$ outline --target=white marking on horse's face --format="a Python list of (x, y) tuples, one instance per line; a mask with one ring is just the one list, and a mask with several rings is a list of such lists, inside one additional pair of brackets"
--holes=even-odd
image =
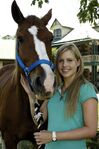
[[(35, 48), (36, 51), (39, 58), (40, 59), (44, 59), (49, 60), (48, 56), (46, 52), (46, 50), (45, 43), (40, 40), (37, 38), (37, 34), (38, 30), (36, 26), (31, 26), (28, 30), (32, 35), (34, 40)], [(41, 64), (41, 66), (44, 70), (46, 74), (46, 78), (44, 82), (44, 86), (46, 90), (46, 93), (48, 91), (49, 93), (49, 91), (53, 92), (54, 77), (54, 74), (51, 69), (49, 65), (45, 64)]]

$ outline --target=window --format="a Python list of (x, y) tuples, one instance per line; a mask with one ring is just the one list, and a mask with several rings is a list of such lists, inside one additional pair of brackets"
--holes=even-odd
[(61, 29), (58, 29), (54, 30), (54, 40), (56, 40), (61, 39), (62, 35), (61, 34)]

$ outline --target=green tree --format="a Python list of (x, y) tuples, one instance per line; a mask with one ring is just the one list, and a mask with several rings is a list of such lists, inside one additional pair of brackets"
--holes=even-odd
[(36, 5), (37, 2), (39, 8), (42, 8), (43, 3), (48, 3), (50, 1), (48, 0), (32, 0), (31, 6), (32, 5)]
[(79, 19), (80, 23), (84, 23), (88, 21), (89, 22), (92, 24), (96, 25), (98, 23), (96, 23), (99, 18), (99, 5), (98, 0), (80, 0), (80, 10), (77, 15), (78, 19)]
[[(99, 0), (80, 0), (80, 6), (79, 11), (77, 15), (78, 19), (79, 19), (80, 23), (84, 23), (88, 21), (90, 23), (95, 25), (98, 23), (96, 23), (99, 18), (99, 1), (98, 3)], [(51, 0), (32, 0), (32, 1), (31, 5), (35, 5), (37, 2), (38, 6), (38, 7), (42, 8), (43, 3), (47, 3)]]

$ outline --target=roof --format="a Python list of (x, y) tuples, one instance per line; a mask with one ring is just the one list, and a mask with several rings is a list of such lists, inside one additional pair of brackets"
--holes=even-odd
[(0, 59), (15, 59), (15, 40), (9, 39), (7, 39), (3, 40), (5, 39), (0, 39)]
[(90, 26), (89, 25), (85, 26), (87, 25), (80, 25), (80, 26), (74, 29), (67, 35), (63, 38), (62, 39), (55, 42), (53, 43), (59, 43), (67, 41), (81, 40), (84, 39), (95, 39), (99, 40), (99, 32), (98, 32)]
[(61, 26), (66, 28), (73, 29), (72, 27), (69, 27), (61, 24), (59, 20), (55, 18), (55, 19), (50, 27), (50, 30), (54, 24), (54, 22), (58, 22)]

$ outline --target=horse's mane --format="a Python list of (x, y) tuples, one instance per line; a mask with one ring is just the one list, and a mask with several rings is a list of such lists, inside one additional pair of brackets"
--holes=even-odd
[(1, 78), (0, 79), (1, 79), (0, 84), (0, 90), (1, 96), (0, 94), (2, 100), (3, 99), (4, 99), (5, 96), (7, 98), (8, 95), (11, 91), (12, 87), (15, 88), (18, 86), (17, 79), (18, 81), (18, 78), (17, 73), (18, 75), (17, 70), (18, 69), (16, 64), (10, 64), (5, 66), (1, 69), (0, 74)]

